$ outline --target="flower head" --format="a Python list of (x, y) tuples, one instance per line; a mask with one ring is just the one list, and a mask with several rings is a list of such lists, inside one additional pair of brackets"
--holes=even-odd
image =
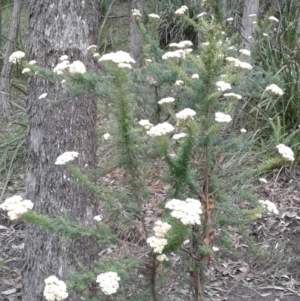
[(64, 165), (69, 162), (73, 161), (74, 159), (78, 157), (79, 153), (78, 152), (70, 151), (71, 152), (66, 152), (59, 156), (56, 160), (55, 165)]
[(109, 133), (105, 133), (103, 136), (104, 139), (107, 140), (110, 138), (110, 134)]
[(68, 67), (69, 69), (70, 64), (68, 60), (63, 60), (62, 62), (58, 63), (54, 69), (53, 68), (53, 72), (59, 75), (63, 73), (63, 71), (67, 69)]
[(159, 255), (156, 257), (158, 261), (163, 262), (164, 261), (168, 261), (169, 260), (167, 256), (164, 254), (160, 254), (162, 255)]
[(232, 93), (226, 93), (225, 92), (224, 97), (234, 100), (238, 100), (242, 99), (242, 96), (238, 94)]
[(38, 99), (42, 99), (47, 97), (48, 94), (46, 93), (41, 94), (38, 98)]
[(227, 123), (231, 121), (232, 119), (230, 115), (227, 115), (221, 112), (216, 112), (215, 115), (215, 121), (219, 123)]
[(165, 222), (163, 222), (160, 220), (159, 220), (155, 222), (155, 225), (153, 229), (156, 237), (160, 238), (164, 238), (168, 232), (171, 228), (171, 225)]
[(175, 140), (179, 140), (186, 137), (188, 135), (184, 133), (181, 133), (173, 135), (172, 139)]
[(276, 205), (268, 200), (259, 200), (258, 202), (268, 211), (272, 213), (277, 214), (279, 213), (277, 208)]
[(180, 121), (193, 120), (193, 118), (196, 114), (197, 113), (193, 110), (189, 108), (187, 108), (183, 109), (183, 110), (175, 114), (177, 120)]
[(116, 51), (118, 52), (114, 52), (103, 55), (98, 61), (100, 62), (103, 61), (110, 61), (117, 64), (124, 63), (135, 63), (135, 60), (132, 58), (131, 57), (129, 53), (122, 51)]
[(63, 281), (59, 280), (56, 276), (51, 276), (44, 280), (46, 285), (44, 291), (44, 296), (46, 300), (51, 301), (59, 301), (67, 298), (68, 296), (66, 285)]
[(172, 97), (168, 97), (164, 98), (159, 101), (158, 102), (159, 105), (168, 104), (168, 103), (172, 103), (176, 100)]
[(249, 50), (245, 49), (240, 49), (239, 51), (242, 55), (246, 56), (250, 56), (251, 54), (251, 52)]
[(15, 64), (21, 60), (21, 59), (25, 57), (25, 53), (21, 51), (17, 51), (15, 52), (14, 52), (10, 55), (9, 60), (9, 62)]
[(218, 89), (218, 91), (225, 92), (223, 91), (229, 90), (231, 89), (231, 85), (230, 84), (223, 81), (220, 81), (216, 82), (216, 85)]
[(265, 90), (265, 91), (269, 91), (273, 93), (274, 94), (278, 94), (276, 95), (282, 96), (284, 93), (282, 89), (275, 84), (270, 84), (272, 85), (267, 86)]
[(30, 68), (25, 68), (22, 70), (22, 74), (29, 73), (31, 71)]
[(185, 83), (181, 80), (176, 80), (175, 85), (180, 86), (184, 84)]
[(152, 126), (153, 128), (153, 124), (148, 121), (150, 120), (141, 120), (138, 122), (140, 126), (141, 125), (144, 129), (149, 130)]
[(240, 132), (243, 134), (247, 132), (248, 131), (244, 128), (243, 128), (239, 130), (241, 131)]
[(37, 63), (36, 60), (32, 60), (27, 64), (31, 65), (35, 65)]
[(185, 6), (182, 6), (174, 12), (176, 13), (174, 14), (179, 15), (184, 15), (185, 13), (188, 9), (188, 7), (184, 5)]
[(293, 161), (295, 160), (294, 155), (294, 153), (291, 148), (283, 144), (280, 144), (275, 147), (277, 148), (279, 153), (281, 154), (283, 158), (289, 161)]
[(119, 285), (120, 278), (116, 272), (105, 272), (107, 273), (102, 273), (97, 276), (97, 278), (96, 282), (100, 284), (99, 285), (102, 291), (105, 295), (111, 295), (117, 292)]
[(141, 17), (141, 14), (139, 10), (137, 9), (132, 9), (132, 16), (135, 17)]
[(67, 55), (63, 55), (58, 59), (61, 61), (63, 61), (68, 60), (68, 56)]
[(167, 244), (167, 239), (163, 238), (155, 237), (157, 236), (152, 236), (147, 239), (147, 242), (153, 250), (154, 253), (162, 254), (163, 250), (163, 249)]
[(154, 20), (159, 19), (160, 19), (160, 16), (156, 14), (152, 14), (154, 13), (148, 15), (150, 19), (156, 19)]
[(72, 73), (84, 74), (86, 71), (86, 69), (84, 65), (81, 61), (75, 61), (71, 64), (70, 64), (68, 68), (69, 68), (69, 72)]
[(234, 18), (232, 17), (230, 17), (225, 20), (229, 23), (230, 23), (234, 21)]
[(268, 19), (271, 21), (278, 22), (280, 21), (276, 18), (277, 17), (272, 16), (271, 15)]
[(200, 218), (200, 214), (202, 214), (201, 204), (198, 200), (194, 199), (188, 198), (184, 201), (182, 201), (177, 199), (173, 199), (167, 202), (166, 207), (165, 205), (166, 208), (171, 210), (171, 216), (178, 219), (185, 225), (193, 225), (197, 224), (199, 225), (201, 223)]
[(94, 220), (98, 222), (100, 222), (102, 220), (102, 216), (100, 215), (96, 215), (98, 216), (94, 216)]
[(190, 77), (193, 79), (199, 79), (199, 74), (194, 74)]
[(146, 132), (149, 136), (154, 137), (167, 135), (167, 134), (172, 132), (174, 131), (174, 127), (169, 123), (168, 122), (164, 122), (164, 123), (157, 124), (157, 125), (152, 127), (151, 129)]
[(97, 47), (97, 45), (91, 45), (87, 47), (87, 50), (92, 53), (94, 53), (96, 51)]
[(259, 178), (259, 182), (266, 184), (269, 182), (264, 178)]
[(33, 203), (29, 200), (25, 200), (20, 196), (14, 196), (7, 199), (0, 205), (0, 209), (2, 209), (8, 212), (8, 216), (10, 220), (14, 220), (20, 217), (20, 216), (33, 208)]
[(203, 12), (199, 14), (195, 17), (198, 18), (200, 18), (208, 14), (205, 12)]

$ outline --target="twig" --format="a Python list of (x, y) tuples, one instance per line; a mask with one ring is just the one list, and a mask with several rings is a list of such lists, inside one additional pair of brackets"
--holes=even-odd
[(111, 10), (116, 1), (117, 0), (113, 0), (110, 4), (108, 8), (105, 16), (100, 28), (98, 35), (98, 43), (99, 45), (100, 38), (105, 25), (108, 18)]
[(233, 285), (227, 292), (223, 297), (224, 300), (231, 292), (236, 286), (237, 288), (237, 286), (241, 280), (243, 280), (250, 270), (250, 269), (249, 265), (246, 270), (241, 274)]

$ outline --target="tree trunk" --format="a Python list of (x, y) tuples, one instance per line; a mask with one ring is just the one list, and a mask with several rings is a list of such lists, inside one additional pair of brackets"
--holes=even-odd
[[(41, 214), (45, 214), (51, 217), (64, 217), (74, 221), (78, 221), (86, 225), (95, 225), (93, 219), (96, 214), (97, 202), (87, 191), (76, 183), (76, 179), (69, 176), (65, 167), (54, 165), (56, 158), (66, 151), (76, 151), (80, 153), (77, 163), (81, 168), (93, 168), (95, 164), (96, 144), (96, 100), (89, 97), (70, 97), (63, 90), (59, 81), (54, 82), (32, 76), (28, 80), (27, 86), (28, 90), (27, 111), (28, 122), (27, 143), (26, 190), (27, 198), (34, 202), (34, 210)], [(97, 43), (98, 17), (99, 6), (97, 0), (84, 1), (80, 0), (30, 0), (29, 5), (28, 54), (31, 60), (36, 60), (38, 65), (52, 70), (58, 62), (58, 58), (64, 54), (68, 55), (70, 61), (81, 60), (87, 65), (87, 46)], [(81, 264), (89, 269), (97, 255), (97, 244), (81, 239), (63, 238), (61, 234), (49, 232), (38, 226), (28, 225), (25, 241), (25, 265), (23, 273), (23, 301), (43, 301), (44, 279), (53, 274), (63, 280), (67, 279), (68, 271), (75, 270)], [(79, 293), (69, 292), (69, 300), (81, 300)], [(48, 93), (47, 99), (38, 99), (42, 93)], [(93, 63), (89, 62), (91, 68)]]
[[(128, 45), (129, 50), (128, 51), (133, 58), (137, 61), (138, 61), (142, 47), (143, 41), (142, 42), (142, 37), (140, 32), (133, 17), (131, 17), (129, 28), (129, 47)], [(145, 7), (145, 0), (132, 0), (132, 3), (131, 8), (134, 9), (138, 9), (142, 15), (143, 16), (144, 9)]]
[(14, 50), (15, 43), (17, 38), (18, 31), (20, 19), (21, 4), (21, 0), (14, 0), (14, 4), (12, 18), (7, 41), (5, 47), (5, 52), (3, 62), (3, 66), (1, 71), (0, 86), (0, 102), (2, 109), (3, 118), (8, 119), (11, 114), (11, 109), (9, 93), (9, 87), (11, 68), (11, 63), (8, 62), (10, 56)]
[(255, 18), (250, 18), (249, 15), (254, 14), (258, 15), (259, 1), (260, 0), (245, 0), (244, 5), (242, 23), (241, 34), (242, 32), (242, 41), (241, 48), (244, 49), (250, 50), (251, 43), (253, 43), (255, 37), (254, 36), (254, 25), (252, 22), (258, 20)]

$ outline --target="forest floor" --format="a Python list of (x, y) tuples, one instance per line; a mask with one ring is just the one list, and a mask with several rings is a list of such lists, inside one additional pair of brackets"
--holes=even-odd
[[(266, 214), (248, 225), (248, 229), (259, 247), (268, 251), (269, 255), (263, 259), (249, 251), (249, 245), (242, 240), (240, 230), (234, 228), (230, 228), (234, 252), (217, 251), (206, 272), (205, 295), (205, 300), (214, 301), (226, 300), (231, 301), (256, 301), (260, 300), (271, 301), (300, 301), (300, 191), (299, 170), (293, 171), (285, 171), (278, 175), (268, 177), (268, 184), (263, 184), (257, 194), (257, 198), (268, 199), (276, 203), (279, 212), (278, 216)], [(22, 280), (21, 271), (23, 264), (22, 259), (23, 255), (25, 226), (22, 222), (12, 222), (7, 219), (3, 211), (0, 215), (0, 263), (0, 301), (14, 301), (21, 300), (22, 290)], [(159, 293), (163, 300), (179, 301), (192, 300), (192, 293), (188, 284), (184, 284), (184, 279), (179, 277), (177, 271), (186, 269), (181, 264), (180, 258), (174, 255), (171, 259), (172, 267), (161, 272), (167, 275), (167, 283), (159, 287)], [(159, 189), (154, 193), (159, 194)]]

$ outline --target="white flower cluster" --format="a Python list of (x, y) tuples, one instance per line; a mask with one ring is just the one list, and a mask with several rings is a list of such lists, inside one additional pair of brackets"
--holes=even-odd
[(15, 52), (14, 52), (10, 55), (9, 60), (9, 62), (15, 64), (21, 60), (21, 59), (25, 57), (25, 53), (21, 51), (17, 51)]
[(187, 198), (186, 201), (182, 201), (177, 199), (173, 199), (167, 203), (165, 207), (171, 210), (171, 216), (172, 216), (178, 219), (185, 225), (193, 225), (197, 224), (199, 225), (201, 223), (200, 218), (200, 214), (202, 213), (201, 204), (198, 200), (190, 198)]
[(156, 14), (152, 14), (154, 13), (148, 15), (150, 19), (156, 19), (154, 20), (159, 19), (160, 19), (160, 16)]
[(68, 58), (68, 56), (64, 55), (60, 57), (61, 62), (57, 64), (55, 68), (54, 67), (53, 72), (59, 75), (62, 74), (64, 70), (68, 70), (71, 73), (76, 74), (74, 73), (84, 74), (86, 71), (86, 69), (84, 65), (81, 61), (74, 61), (74, 62), (70, 64), (71, 63), (67, 60)]
[(141, 17), (141, 14), (139, 10), (137, 9), (132, 9), (132, 16), (137, 17)]
[(293, 161), (295, 160), (294, 155), (294, 153), (291, 148), (283, 144), (280, 144), (275, 147), (277, 148), (279, 153), (281, 154), (283, 158), (289, 161)]
[(59, 301), (67, 298), (68, 296), (66, 285), (63, 281), (59, 280), (57, 277), (53, 275), (44, 280), (46, 285), (44, 291), (44, 296), (46, 300), (51, 301)]
[(192, 42), (188, 40), (183, 40), (185, 41), (182, 41), (178, 43), (173, 43), (169, 44), (169, 47), (172, 47), (182, 49), (190, 47), (194, 46), (193, 45), (193, 43)]
[(38, 98), (38, 99), (42, 99), (46, 98), (48, 94), (46, 93), (41, 94)]
[(100, 62), (103, 61), (110, 61), (116, 64), (117, 64), (118, 67), (123, 68), (127, 68), (131, 69), (131, 63), (135, 64), (135, 60), (131, 57), (129, 53), (122, 51), (116, 51), (118, 52), (114, 52), (103, 55), (98, 61)]
[(240, 49), (239, 51), (242, 55), (246, 56), (250, 56), (251, 54), (251, 52), (249, 50), (245, 49)]
[(153, 128), (153, 124), (148, 121), (150, 120), (140, 120), (139, 123), (139, 125), (143, 127), (144, 129), (149, 130), (152, 126)]
[(69, 72), (74, 74), (76, 73), (80, 74), (84, 74), (86, 71), (86, 69), (84, 65), (81, 61), (75, 61), (69, 65)]
[(147, 242), (153, 250), (154, 253), (162, 254), (163, 250), (163, 249), (167, 244), (167, 239), (163, 238), (159, 238), (155, 236), (153, 236), (148, 238), (147, 237)]
[(159, 238), (164, 238), (168, 232), (171, 228), (171, 225), (165, 222), (162, 222), (161, 220), (157, 220), (159, 221), (156, 221), (153, 228), (155, 236)]
[(265, 90), (265, 91), (269, 91), (273, 93), (274, 94), (281, 96), (284, 94), (283, 90), (275, 84), (270, 84), (272, 85), (267, 86)]
[[(164, 238), (165, 236), (171, 228), (171, 225), (167, 223), (163, 222), (159, 220), (160, 221), (155, 222), (154, 231), (155, 236), (149, 237), (147, 240), (147, 242), (153, 250), (154, 253), (162, 254), (163, 250), (163, 249), (167, 244), (167, 239)], [(167, 256), (162, 256), (157, 259), (160, 261), (167, 260)]]
[(55, 165), (64, 165), (69, 162), (74, 160), (74, 159), (78, 157), (79, 153), (77, 152), (71, 151), (73, 152), (66, 152), (59, 156), (56, 160)]
[(196, 114), (197, 113), (193, 110), (188, 108), (186, 108), (181, 111), (175, 114), (176, 117), (179, 122), (189, 120), (193, 120), (193, 118)]
[(96, 282), (100, 284), (99, 285), (102, 291), (105, 295), (110, 295), (116, 293), (119, 287), (119, 284), (120, 278), (116, 272), (105, 272), (107, 273), (102, 273), (97, 276), (97, 278)]
[(156, 257), (158, 261), (162, 262), (163, 261), (168, 261), (169, 260), (167, 256), (164, 254), (160, 254), (162, 255), (159, 255)]
[(184, 85), (184, 82), (181, 80), (176, 80), (175, 84), (176, 86), (180, 86)]
[(226, 57), (226, 61), (234, 63), (234, 66), (237, 67), (238, 67), (245, 70), (251, 70), (252, 68), (251, 64), (247, 63), (248, 62), (243, 62), (236, 58), (232, 57)]
[(176, 100), (172, 97), (167, 97), (165, 98), (164, 98), (159, 101), (158, 102), (159, 105), (168, 104), (173, 102)]
[(152, 127), (149, 131), (146, 132), (148, 135), (152, 137), (163, 136), (174, 131), (174, 127), (169, 123), (168, 122), (164, 122), (164, 123), (157, 124), (157, 125)]
[(266, 184), (269, 182), (264, 178), (259, 178), (259, 182)]
[(268, 200), (261, 200), (257, 201), (265, 208), (268, 209), (266, 210), (272, 213), (277, 214), (279, 213), (277, 208), (276, 205)]
[(195, 17), (198, 18), (200, 18), (208, 14), (205, 12), (203, 12), (199, 14)]
[(162, 57), (163, 60), (170, 60), (168, 59), (173, 60), (184, 59), (185, 57), (185, 50), (180, 49), (178, 50), (172, 51), (164, 53), (164, 55)]
[(199, 79), (199, 74), (194, 74), (190, 77), (193, 79)]
[(62, 72), (67, 69), (68, 69), (70, 64), (68, 60), (63, 60), (62, 62), (57, 64), (55, 68), (53, 70), (54, 74), (55, 73), (59, 75), (64, 73)]
[(102, 216), (100, 215), (96, 215), (98, 216), (94, 216), (94, 220), (98, 222), (100, 222), (102, 220)]
[(29, 200), (25, 200), (20, 196), (14, 196), (7, 199), (0, 205), (0, 209), (2, 209), (8, 212), (8, 216), (10, 220), (14, 220), (20, 217), (20, 216), (33, 208), (33, 203)]
[(87, 47), (87, 50), (92, 53), (94, 53), (96, 51), (97, 47), (97, 45), (91, 45)]
[(171, 138), (174, 140), (179, 140), (186, 137), (188, 135), (184, 133), (178, 133), (180, 134), (176, 134)]
[(232, 119), (230, 115), (227, 115), (221, 112), (216, 112), (215, 115), (215, 121), (221, 123), (225, 123), (223, 122), (227, 123), (231, 121)]
[(234, 100), (238, 100), (242, 99), (242, 96), (238, 94), (232, 93), (226, 93), (223, 95), (227, 98)]
[(272, 16), (271, 15), (268, 19), (271, 21), (278, 22), (280, 21), (276, 18), (277, 17)]
[(223, 91), (229, 90), (231, 89), (231, 85), (230, 84), (223, 81), (220, 81), (216, 82), (216, 85), (218, 89), (218, 91), (225, 92)]
[(109, 133), (105, 133), (104, 135), (103, 133), (103, 137), (106, 141), (107, 140), (109, 139), (111, 135)]
[(25, 68), (22, 70), (22, 74), (28, 73), (32, 70), (29, 68)]
[(185, 6), (182, 6), (174, 12), (176, 13), (174, 14), (179, 15), (184, 15), (185, 13), (188, 9), (188, 7), (184, 5)]

